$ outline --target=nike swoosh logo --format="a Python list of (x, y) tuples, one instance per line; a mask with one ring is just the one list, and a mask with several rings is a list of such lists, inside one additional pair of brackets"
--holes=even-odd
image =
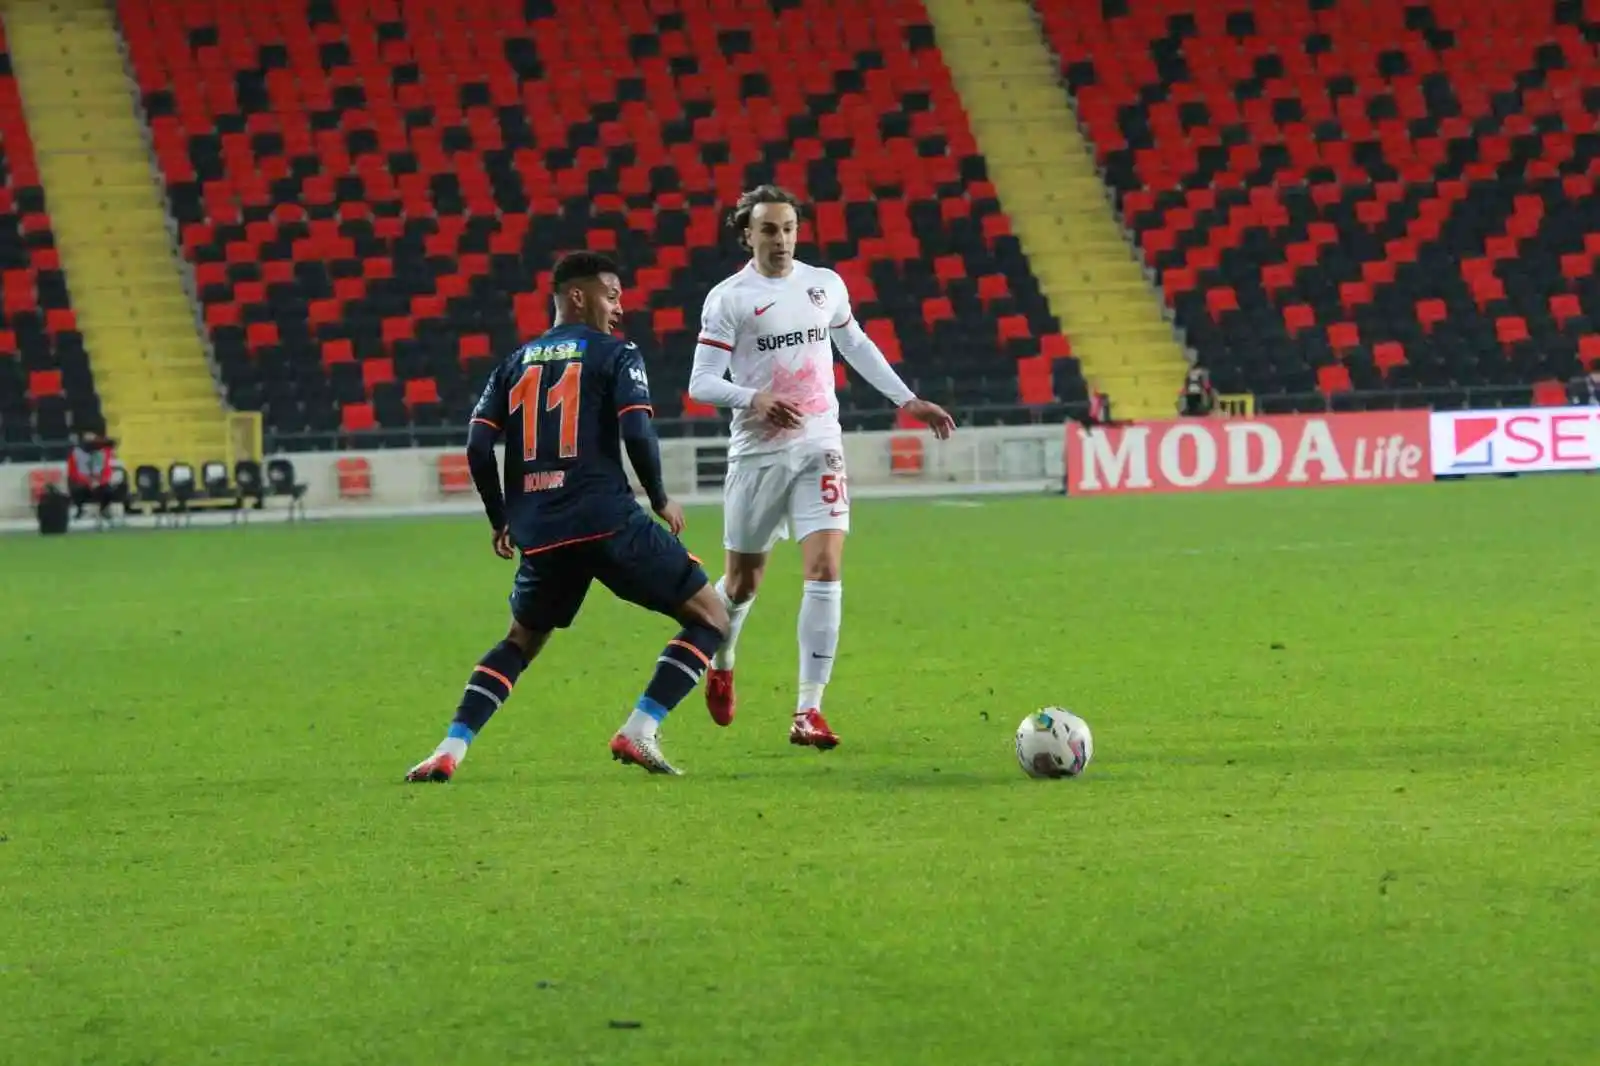
[(849, 513), (845, 510), (834, 509), (829, 511), (829, 515), (833, 517), (838, 517)]
[(762, 315), (774, 305), (775, 301), (762, 307), (759, 307), (754, 310), (754, 314), (758, 316)]
[(814, 659), (825, 660), (834, 658), (831, 656), (812, 652), (810, 656)]

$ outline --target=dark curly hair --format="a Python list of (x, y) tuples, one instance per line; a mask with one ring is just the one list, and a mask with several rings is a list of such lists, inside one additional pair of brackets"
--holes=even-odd
[(804, 212), (802, 203), (794, 194), (774, 184), (763, 184), (747, 191), (741, 196), (727, 216), (726, 225), (733, 230), (740, 247), (748, 250), (749, 246), (745, 234), (755, 207), (761, 204), (787, 204), (795, 210), (798, 219), (803, 217)]
[(603, 254), (585, 250), (572, 252), (560, 257), (553, 268), (552, 287), (557, 291), (572, 283), (596, 278), (605, 273), (621, 275), (615, 259)]

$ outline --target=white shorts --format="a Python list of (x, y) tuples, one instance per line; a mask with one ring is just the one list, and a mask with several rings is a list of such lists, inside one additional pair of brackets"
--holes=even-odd
[(724, 512), (724, 547), (731, 551), (750, 554), (769, 552), (779, 539), (792, 536), (797, 542), (818, 531), (849, 531), (848, 487), (843, 452), (836, 447), (800, 447), (781, 452), (731, 459), (725, 481)]

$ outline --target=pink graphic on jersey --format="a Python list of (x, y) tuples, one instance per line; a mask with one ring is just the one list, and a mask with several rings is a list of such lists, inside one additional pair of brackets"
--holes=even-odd
[(812, 415), (826, 413), (831, 409), (833, 381), (831, 373), (825, 378), (814, 361), (808, 361), (799, 371), (790, 371), (780, 366), (774, 366), (771, 390), (775, 396), (794, 404), (803, 414)]

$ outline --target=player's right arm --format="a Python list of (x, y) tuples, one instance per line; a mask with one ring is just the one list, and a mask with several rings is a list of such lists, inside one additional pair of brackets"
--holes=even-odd
[(797, 408), (765, 391), (738, 385), (726, 377), (737, 336), (737, 325), (722, 292), (714, 288), (703, 305), (701, 323), (689, 383), (689, 395), (696, 401), (718, 407), (753, 410), (758, 416), (782, 428), (792, 428), (800, 424), (803, 416)]
[(497, 367), (492, 373), (470, 418), (467, 448), (467, 457), (470, 473), (490, 523), (496, 532), (498, 553), (500, 536), (507, 528), (506, 508), (494, 448), (501, 438), (510, 417), (508, 393), (503, 367)]

